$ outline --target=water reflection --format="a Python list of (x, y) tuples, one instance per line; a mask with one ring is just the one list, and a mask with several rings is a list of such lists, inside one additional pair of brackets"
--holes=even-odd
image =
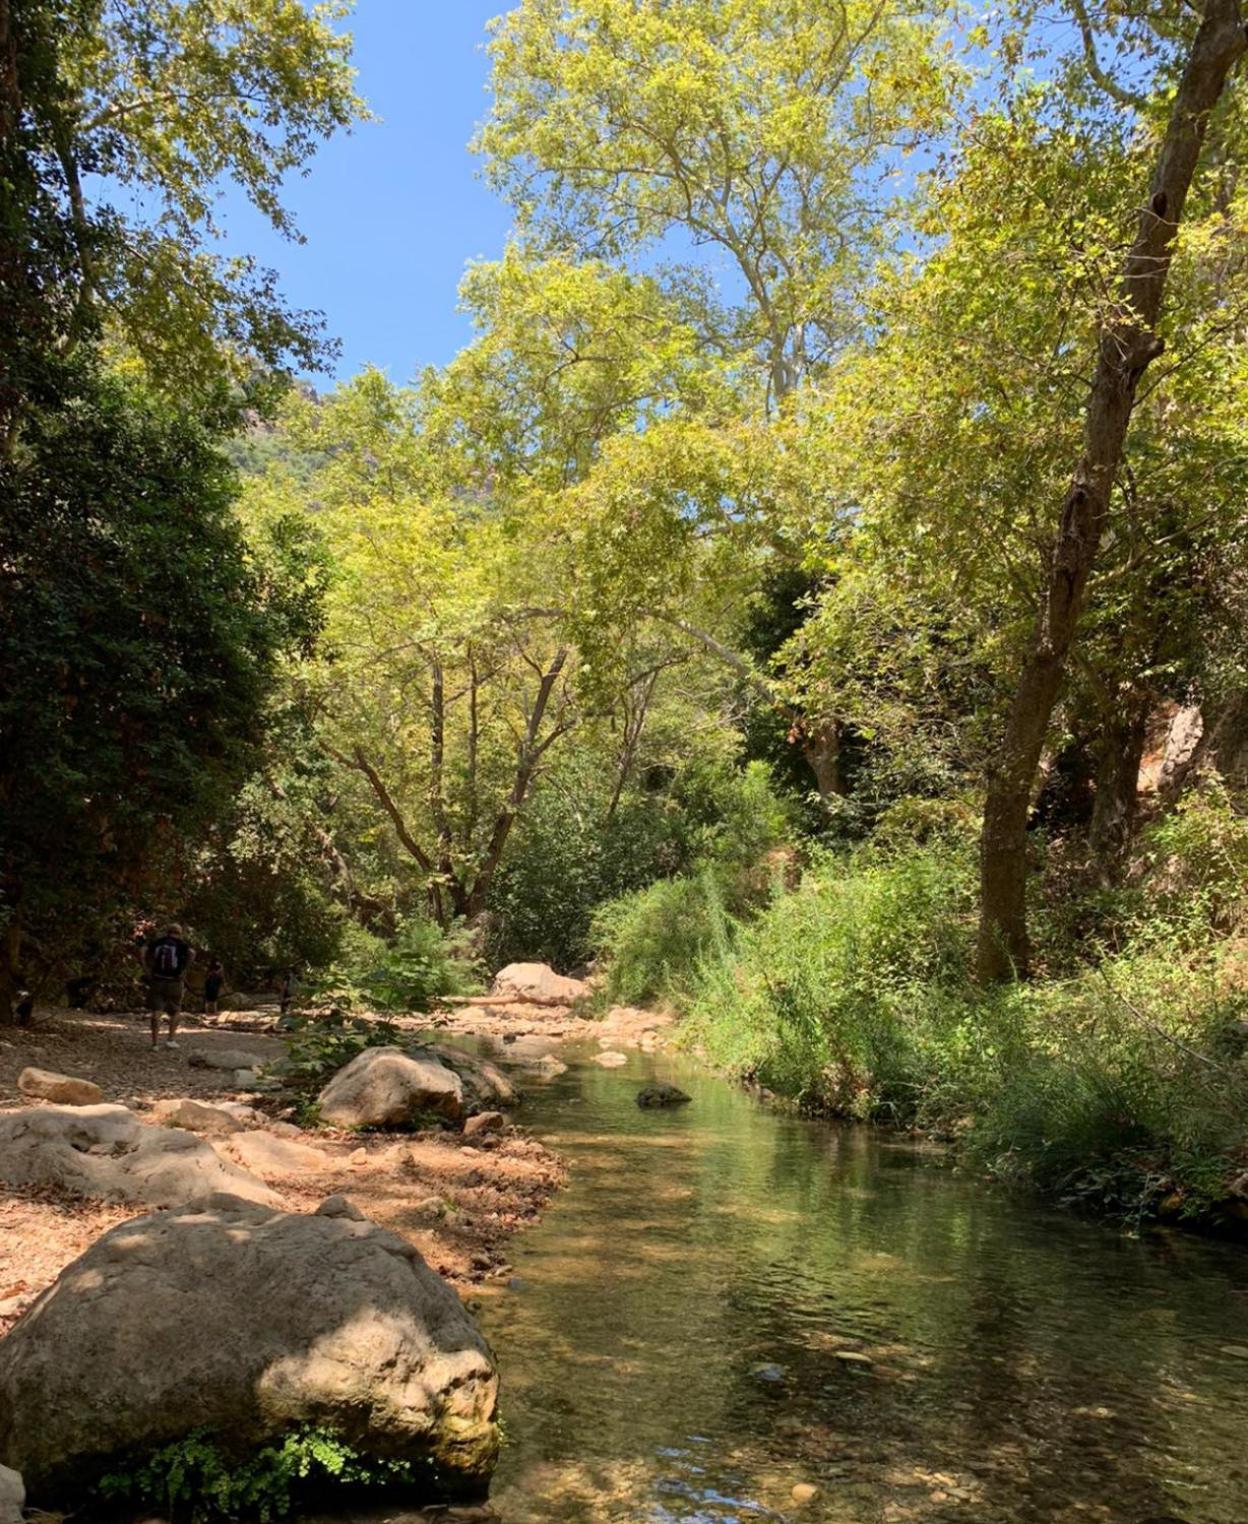
[[(1248, 1430), (1248, 1362), (1223, 1349), (1248, 1343), (1248, 1258), (1241, 1250), (1177, 1238), (1133, 1242), (1101, 1227), (1030, 1209), (938, 1167), (921, 1151), (773, 1115), (719, 1081), (637, 1058), (624, 1071), (583, 1064), (529, 1095), (526, 1120), (573, 1161), (573, 1185), (516, 1251), (522, 1289), (490, 1295), (481, 1316), (502, 1364), (509, 1441), (493, 1495), (505, 1524), (720, 1523), (775, 1518), (862, 1524), (972, 1520), (979, 1524), (1134, 1524), (1170, 1518), (1193, 1524), (1243, 1524), (1248, 1518), (1244, 1437)], [(656, 1072), (694, 1094), (693, 1105), (672, 1112), (639, 1111), (631, 1097)], [(819, 1489), (813, 1501), (795, 1501), (794, 1487)]]

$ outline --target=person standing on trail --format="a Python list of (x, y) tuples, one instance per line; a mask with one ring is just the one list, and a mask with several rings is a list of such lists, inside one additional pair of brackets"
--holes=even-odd
[(224, 982), (224, 972), (222, 963), (219, 957), (214, 956), (210, 961), (205, 978), (203, 995), (205, 1015), (216, 1015), (218, 1011), (218, 1003)]
[(169, 1036), (165, 1044), (167, 1048), (177, 1049), (176, 1032), (183, 998), (185, 974), (193, 959), (192, 948), (183, 938), (181, 927), (175, 924), (168, 927), (162, 936), (147, 946), (144, 960), (148, 975), (148, 1003), (151, 1016), (152, 1049), (156, 1049), (159, 1043), (160, 1017), (163, 1009), (169, 1020)]

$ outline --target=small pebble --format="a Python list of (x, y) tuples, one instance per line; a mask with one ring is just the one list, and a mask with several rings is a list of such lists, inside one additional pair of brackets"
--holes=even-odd
[(819, 1497), (819, 1487), (809, 1483), (798, 1483), (791, 1488), (791, 1500), (797, 1505), (801, 1506), (811, 1503)]

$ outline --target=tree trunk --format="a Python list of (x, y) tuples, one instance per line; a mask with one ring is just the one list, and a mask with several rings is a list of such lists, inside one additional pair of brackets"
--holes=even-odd
[(542, 675), (518, 754), (513, 786), (496, 819), (488, 846), (470, 888), (456, 884), (457, 912), (471, 923), (484, 912), (493, 880), (501, 860), (506, 843), (519, 811), (526, 801), (533, 778), (544, 753), (566, 728), (558, 724), (542, 742), (538, 737), (552, 695), (558, 683), (568, 655), (567, 648), (559, 648), (549, 668)]
[(834, 797), (842, 796), (847, 792), (840, 768), (841, 748), (841, 728), (837, 720), (825, 720), (812, 730), (803, 725), (792, 730), (789, 734), (798, 736), (803, 757), (811, 771), (821, 800), (826, 801)]
[(1099, 748), (1095, 795), (1089, 833), (1089, 846), (1100, 882), (1107, 887), (1118, 881), (1137, 818), (1139, 776), (1147, 732), (1151, 698), (1145, 689), (1132, 688), (1124, 694), (1121, 704), (1106, 725)]
[(1064, 501), (1037, 625), (1010, 710), (995, 769), (990, 774), (981, 842), (981, 910), (977, 963), (980, 981), (991, 982), (1027, 972), (1029, 953), (1026, 919), (1027, 827), (1032, 784), (1082, 609), (1088, 579), (1097, 558), (1140, 378), (1164, 345), (1154, 331), (1162, 306), (1174, 239), (1195, 172), (1209, 116), (1221, 96), (1232, 69), (1248, 45), (1236, 0), (1209, 0), (1176, 92), (1147, 202), (1123, 270), (1119, 309), (1101, 335), (1085, 418), (1083, 452)]

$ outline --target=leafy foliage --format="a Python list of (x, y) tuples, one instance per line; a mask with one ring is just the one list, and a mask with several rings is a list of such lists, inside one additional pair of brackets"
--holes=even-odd
[(321, 981), (325, 995), (381, 1011), (424, 1012), (441, 996), (470, 994), (479, 991), (482, 980), (470, 937), (462, 928), (449, 933), (423, 917), (414, 916), (401, 920), (391, 936), (384, 940), (356, 931), (345, 939), (344, 958), (329, 968)]
[[(30, 935), (72, 948), (99, 916), (131, 896), (169, 908), (188, 849), (227, 808), (232, 792), (259, 758), (279, 656), (309, 639), (305, 607), (291, 604), (260, 577), (233, 514), (233, 476), (204, 427), (127, 384), (98, 375), (84, 358), (72, 386), (26, 419), (20, 446), (0, 463), (0, 534), (7, 549), (0, 570), (0, 792), (5, 802), (1, 855), (7, 915), (21, 917)], [(154, 893), (147, 875), (162, 869), (167, 887)]]
[(244, 1456), (238, 1456), (206, 1431), (198, 1431), (144, 1459), (131, 1470), (106, 1473), (98, 1483), (99, 1496), (107, 1502), (158, 1509), (177, 1524), (204, 1524), (223, 1519), (256, 1518), (263, 1524), (287, 1516), (314, 1498), (323, 1497), (326, 1489), (382, 1489), (409, 1486), (418, 1475), (414, 1463), (386, 1456), (365, 1455), (326, 1430), (304, 1425)]
[[(214, 197), (222, 180), (231, 180), (278, 232), (291, 238), (297, 232), (281, 198), (283, 178), (305, 166), (321, 141), (358, 120), (364, 109), (354, 90), (348, 38), (336, 29), (351, 7), (336, 0), (305, 6), (294, 0), (235, 0), (224, 6), (199, 0), (79, 0), (60, 16), (60, 98), (43, 147), (59, 171), (44, 184), (63, 202), (73, 238), (75, 302), (71, 325), (106, 321), (155, 382), (183, 396), (223, 398), (225, 384), (256, 383), (259, 369), (316, 365), (324, 352), (319, 319), (284, 305), (273, 274), (245, 255), (224, 256), (215, 247)], [(109, 185), (130, 191), (128, 216), (98, 196)]]
[[(1248, 1007), (1236, 941), (1210, 942), (1215, 927), (1229, 925), (1222, 892), (1197, 902), (1163, 892), (1240, 844), (1242, 824), (1217, 807), (1216, 796), (1190, 811), (1201, 819), (1190, 835), (1167, 824), (1154, 834), (1146, 897), (1127, 890), (1119, 900), (1119, 926), (1127, 947), (1065, 977), (988, 993), (976, 990), (966, 975), (974, 905), (972, 865), (965, 847), (954, 841), (882, 851), (873, 847), (822, 861), (795, 892), (779, 895), (761, 914), (698, 946), (666, 978), (687, 1013), (684, 1036), (732, 1072), (751, 1077), (813, 1109), (919, 1126), (940, 1134), (999, 1177), (1041, 1189), (1064, 1201), (1140, 1220), (1162, 1213), (1216, 1221), (1244, 1167), (1246, 1114), (1242, 1099), (1243, 1019)], [(1216, 865), (1209, 879), (1230, 885)], [(1224, 849), (1210, 854), (1211, 835)]]
[(288, 1063), (283, 1070), (283, 1080), (294, 1089), (310, 1092), (320, 1089), (331, 1076), (369, 1047), (395, 1045), (400, 1031), (391, 1023), (352, 1017), (335, 1007), (326, 1012), (293, 1017), (291, 1025), (292, 1036), (289, 1044)]

